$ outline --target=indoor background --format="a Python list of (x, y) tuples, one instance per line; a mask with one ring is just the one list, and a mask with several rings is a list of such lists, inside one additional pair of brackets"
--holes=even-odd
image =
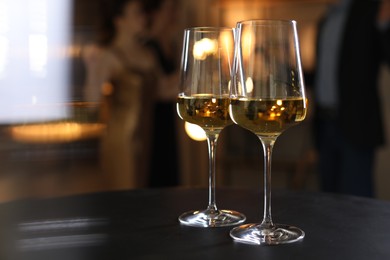
[[(0, 147), (0, 201), (26, 197), (46, 197), (115, 189), (126, 189), (126, 182), (120, 185), (110, 184), (101, 175), (98, 168), (98, 137), (93, 132), (89, 138), (64, 142), (48, 141), (34, 141), (18, 136), (13, 120), (2, 120), (1, 124)], [(316, 34), (319, 20), (333, 0), (178, 0), (175, 19), (172, 26), (175, 31), (172, 39), (176, 44), (179, 61), (184, 28), (195, 26), (227, 26), (234, 27), (237, 21), (256, 18), (261, 19), (297, 19), (301, 48), (302, 63), (306, 76), (314, 71)], [(50, 12), (57, 12), (57, 19), (68, 15), (68, 21), (56, 24), (58, 32), (69, 36), (67, 40), (63, 40), (57, 54), (67, 61), (66, 93), (69, 100), (77, 100), (81, 98), (86, 71), (82, 59), (84, 48), (94, 40), (99, 19), (96, 0), (57, 1), (68, 4), (66, 9), (53, 7), (54, 1), (40, 0), (35, 2), (34, 6), (23, 6), (27, 9), (36, 11), (38, 18)], [(310, 96), (310, 86), (307, 86), (309, 99), (309, 110), (307, 119), (300, 125), (290, 129), (281, 135), (275, 145), (273, 163), (273, 188), (317, 191), (319, 188), (316, 170), (316, 152), (313, 145)], [(262, 175), (262, 149), (259, 140), (252, 134), (232, 124), (221, 133), (217, 152), (217, 187), (225, 187), (257, 189), (261, 187)], [(184, 130), (184, 123), (176, 116), (179, 180), (178, 186), (206, 187), (208, 165), (207, 146), (205, 141), (198, 142), (190, 139)], [(388, 143), (377, 151), (375, 174), (377, 198), (390, 200), (390, 190), (386, 187), (390, 180), (390, 147)], [(384, 67), (381, 73), (381, 94), (387, 140), (390, 140), (390, 71)], [(6, 52), (4, 43), (9, 35), (4, 27), (4, 18), (7, 10), (5, 1), (0, 1), (0, 38), (0, 88), (6, 88), (11, 84), (1, 72), (10, 63), (1, 63), (1, 58)], [(6, 110), (0, 118), (12, 118), (13, 111)], [(43, 65), (38, 57), (33, 68), (38, 68)], [(59, 27), (65, 23), (70, 24), (70, 28)], [(18, 55), (28, 55), (18, 48)], [(33, 42), (41, 43), (38, 36)], [(29, 94), (33, 102), (37, 97)], [(20, 77), (25, 77), (22, 70)], [(54, 23), (48, 23), (49, 27)]]

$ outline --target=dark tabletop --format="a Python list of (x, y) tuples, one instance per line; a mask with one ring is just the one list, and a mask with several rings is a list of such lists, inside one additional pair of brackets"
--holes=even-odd
[[(0, 204), (0, 259), (69, 259), (73, 260), (88, 259), (271, 259), (390, 259), (390, 202), (349, 196), (310, 192), (273, 191), (272, 205), (274, 222), (298, 226), (307, 233), (303, 241), (292, 244), (273, 246), (254, 246), (233, 242), (229, 235), (230, 227), (207, 229), (181, 226), (176, 219), (183, 212), (192, 209), (202, 209), (207, 206), (207, 189), (178, 189), (157, 189), (107, 192), (51, 199), (29, 199)], [(258, 191), (217, 189), (217, 203), (220, 209), (235, 209), (247, 215), (247, 223), (260, 221), (262, 214), (262, 193)]]

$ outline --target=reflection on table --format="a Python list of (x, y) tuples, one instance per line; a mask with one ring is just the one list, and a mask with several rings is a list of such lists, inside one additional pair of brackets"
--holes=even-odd
[[(306, 232), (306, 236), (302, 242), (279, 246), (254, 246), (236, 243), (227, 235), (231, 228), (195, 228), (180, 225), (176, 217), (185, 210), (201, 208), (207, 199), (207, 189), (152, 189), (95, 193), (91, 194), (50, 199), (29, 199), (0, 204), (0, 259), (232, 259), (386, 259), (390, 257), (390, 249), (388, 245), (390, 241), (390, 202), (347, 196), (310, 192), (292, 192), (276, 189), (273, 194), (273, 214), (275, 222), (290, 223), (299, 226)], [(219, 206), (235, 209), (246, 214), (248, 223), (260, 221), (262, 207), (261, 192), (249, 190), (218, 189), (218, 199)]]

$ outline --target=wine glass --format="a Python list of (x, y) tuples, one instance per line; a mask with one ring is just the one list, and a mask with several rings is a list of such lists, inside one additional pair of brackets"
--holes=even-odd
[(257, 224), (245, 224), (231, 230), (230, 235), (235, 241), (252, 244), (278, 244), (289, 243), (301, 240), (305, 234), (301, 229), (293, 226), (273, 223), (271, 215), (271, 157), (274, 144), (278, 136), (285, 130), (301, 122), (305, 118), (307, 108), (300, 57), (296, 25), (296, 21), (274, 20), (250, 20), (237, 23), (236, 34), (236, 55), (231, 94), (230, 114), (233, 122), (257, 135), (262, 143), (264, 154), (264, 209), (262, 222)]
[(246, 218), (243, 214), (232, 210), (219, 210), (216, 205), (215, 188), (215, 158), (217, 142), (218, 137), (223, 128), (233, 123), (229, 115), (229, 86), (231, 79), (232, 66), (234, 58), (234, 28), (206, 27), (194, 27), (185, 30), (181, 65), (181, 71), (180, 92), (177, 99), (177, 111), (180, 118), (190, 123), (196, 124), (203, 128), (206, 134), (207, 138), (209, 158), (209, 198), (208, 207), (203, 210), (194, 210), (183, 213), (179, 218), (180, 222), (185, 225), (200, 227), (217, 227), (234, 225), (244, 222)]

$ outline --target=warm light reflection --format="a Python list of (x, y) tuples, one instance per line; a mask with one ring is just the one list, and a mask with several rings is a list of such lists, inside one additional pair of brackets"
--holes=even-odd
[[(220, 42), (224, 43), (223, 44), (223, 46), (229, 47), (232, 46), (233, 48), (234, 44), (234, 41), (232, 32), (234, 32), (231, 30), (224, 30), (226, 31), (221, 31), (219, 38), (220, 38)], [(229, 50), (229, 53), (233, 52), (231, 51), (233, 50)]]
[[(282, 116), (282, 112), (286, 109), (283, 105), (283, 100), (279, 100), (281, 99), (277, 100), (276, 101), (275, 105), (274, 105), (270, 108), (270, 112), (268, 116), (267, 120), (276, 120), (280, 117)], [(264, 114), (262, 113), (258, 113), (259, 117), (264, 117)]]
[[(226, 55), (226, 59), (228, 60), (229, 67), (232, 63), (234, 51), (234, 44), (233, 31), (229, 30), (225, 30), (227, 31), (222, 31), (220, 35), (219, 40), (221, 44), (221, 48), (225, 48), (224, 49), (221, 54), (222, 55)], [(230, 68), (229, 68), (230, 70), (232, 69)]]
[(253, 40), (254, 36), (252, 31), (248, 30), (243, 30), (241, 35), (242, 39), (241, 38), (242, 46), (241, 46), (243, 62), (249, 62), (249, 58), (254, 58), (254, 55), (252, 55), (254, 51), (254, 42)]
[(102, 134), (105, 128), (105, 125), (100, 123), (87, 123), (65, 122), (56, 122), (54, 123), (48, 123), (36, 124), (13, 126), (10, 129), (10, 133), (12, 138), (17, 141), (21, 142), (36, 143), (58, 143), (69, 142), (98, 137)]
[(248, 77), (246, 81), (246, 93), (252, 93), (254, 86), (254, 85), (253, 81), (251, 77)]
[(217, 53), (218, 48), (218, 44), (216, 40), (212, 40), (208, 38), (204, 38), (196, 42), (195, 43), (193, 49), (193, 55), (195, 59), (200, 60), (205, 60), (209, 55), (213, 55)]
[(237, 86), (237, 93), (235, 93), (239, 96), (242, 96), (243, 92), (242, 85), (240, 81), (238, 81), (236, 82)]
[(206, 134), (204, 130), (199, 126), (195, 124), (190, 124), (192, 123), (185, 122), (185, 130), (188, 136), (192, 139), (196, 141), (202, 141), (206, 140)]

